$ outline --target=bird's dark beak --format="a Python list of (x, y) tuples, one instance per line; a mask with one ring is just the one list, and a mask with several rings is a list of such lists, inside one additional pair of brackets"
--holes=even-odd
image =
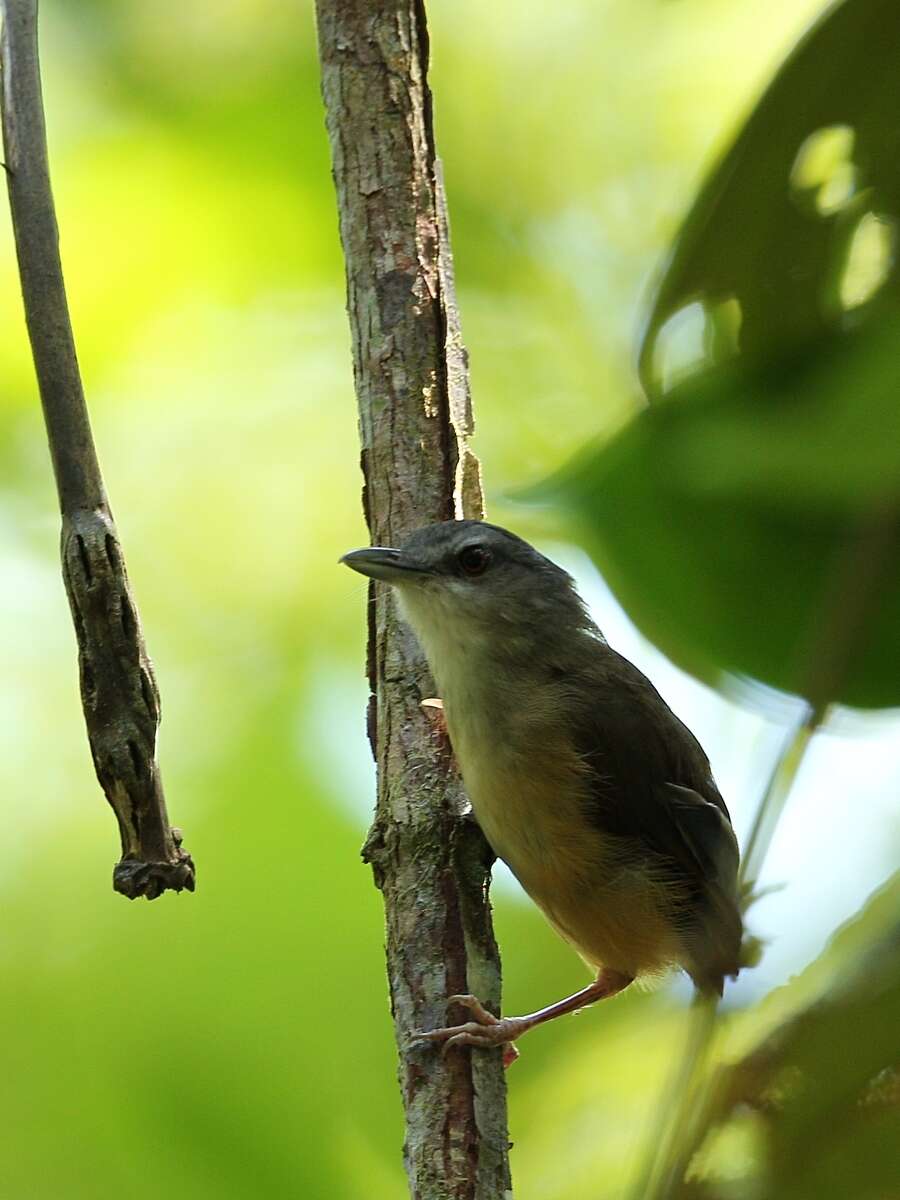
[(402, 551), (392, 548), (372, 547), (352, 551), (344, 555), (339, 561), (357, 572), (375, 579), (398, 584), (408, 581), (413, 577), (427, 574), (427, 568), (404, 557)]

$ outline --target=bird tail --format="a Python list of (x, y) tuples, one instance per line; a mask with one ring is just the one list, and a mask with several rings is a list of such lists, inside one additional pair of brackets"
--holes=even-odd
[(708, 888), (703, 906), (698, 914), (696, 927), (686, 948), (688, 953), (683, 963), (699, 992), (722, 997), (725, 977), (736, 978), (741, 968), (752, 964), (750, 959), (744, 955), (745, 933), (741, 914), (736, 898), (719, 885), (713, 884)]

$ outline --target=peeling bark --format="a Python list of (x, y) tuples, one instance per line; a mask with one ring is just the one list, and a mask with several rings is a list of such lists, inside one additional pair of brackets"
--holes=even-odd
[[(433, 135), (424, 6), (415, 0), (316, 0), (322, 79), (344, 251), (364, 478), (363, 504), (373, 544), (396, 545), (414, 529), (435, 520), (483, 515), (478, 465), (467, 444), (472, 425), (465, 356), (454, 297), (448, 226)], [(410, 631), (400, 623), (388, 588), (370, 589), (368, 673), (372, 690), (367, 727), (379, 770), (376, 817), (364, 850), (385, 900), (388, 973), (407, 1126), (405, 1157), (413, 1200), (495, 1200), (510, 1195), (505, 1088), (500, 1051), (452, 1052), (443, 1058), (432, 1047), (409, 1046), (413, 1031), (446, 1024), (448, 995), (472, 990), (499, 1012), (500, 965), (491, 925), (488, 887), (492, 853), (471, 818), (448, 751), (419, 705), (434, 692), (424, 659)]]

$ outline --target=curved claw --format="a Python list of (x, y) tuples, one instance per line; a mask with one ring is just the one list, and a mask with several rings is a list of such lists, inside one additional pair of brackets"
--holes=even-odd
[(485, 1048), (492, 1048), (500, 1044), (483, 1035), (473, 1032), (470, 1026), (461, 1027), (461, 1031), (448, 1038), (444, 1043), (441, 1049), (442, 1055), (446, 1055), (453, 1046), (473, 1046)]
[(520, 1052), (517, 1047), (513, 1042), (507, 1042), (502, 1046), (503, 1054), (503, 1065), (504, 1069), (508, 1069), (520, 1056)]
[(489, 1026), (499, 1023), (500, 1018), (486, 1010), (478, 998), (471, 994), (458, 994), (448, 997), (448, 1004), (458, 1004), (470, 1010), (479, 1024)]
[(520, 1056), (512, 1040), (531, 1027), (528, 1018), (500, 1018), (489, 1012), (475, 995), (469, 994), (458, 994), (448, 997), (448, 1005), (457, 1004), (470, 1010), (475, 1019), (462, 1024), (426, 1031), (418, 1030), (413, 1033), (410, 1047), (422, 1042), (442, 1043), (442, 1056), (453, 1047), (469, 1046), (483, 1048), (502, 1047), (504, 1068), (509, 1066)]
[(476, 1022), (468, 1022), (461, 1025), (446, 1027), (428, 1031), (416, 1031), (413, 1036), (414, 1041), (426, 1041), (440, 1043), (448, 1043), (466, 1035), (477, 1036), (483, 1036), (485, 1045), (499, 1044), (490, 1040), (484, 1035), (489, 1027)]

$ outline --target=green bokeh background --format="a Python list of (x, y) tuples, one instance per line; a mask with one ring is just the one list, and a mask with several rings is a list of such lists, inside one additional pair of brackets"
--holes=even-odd
[[(163, 697), (162, 765), (172, 814), (198, 864), (198, 893), (131, 905), (110, 892), (117, 832), (93, 775), (77, 698), (74, 641), (58, 570), (56, 504), (24, 328), (8, 218), (0, 218), (0, 656), (0, 781), (7, 812), (0, 852), (0, 1118), (8, 1151), (0, 1155), (2, 1200), (148, 1198), (170, 1188), (191, 1199), (272, 1196), (401, 1198), (401, 1121), (383, 967), (381, 900), (358, 856), (374, 788), (363, 732), (364, 585), (335, 566), (341, 551), (365, 543), (343, 277), (309, 2), (43, 1), (41, 33), (51, 160), (73, 320), (98, 446)], [(492, 516), (536, 537), (547, 516), (513, 509), (501, 496), (553, 471), (592, 435), (618, 427), (636, 405), (632, 355), (641, 299), (703, 169), (819, 2), (787, 0), (765, 13), (744, 0), (431, 1), (437, 135), (446, 170), (464, 331), (471, 352), (477, 431)], [(624, 996), (595, 1021), (583, 1016), (530, 1043), (510, 1078), (514, 1174), (519, 1200), (572, 1200), (617, 1194), (668, 1063), (680, 1010), (663, 994)], [(503, 892), (496, 901), (508, 1011), (524, 1010), (582, 984), (581, 968), (530, 906)]]

